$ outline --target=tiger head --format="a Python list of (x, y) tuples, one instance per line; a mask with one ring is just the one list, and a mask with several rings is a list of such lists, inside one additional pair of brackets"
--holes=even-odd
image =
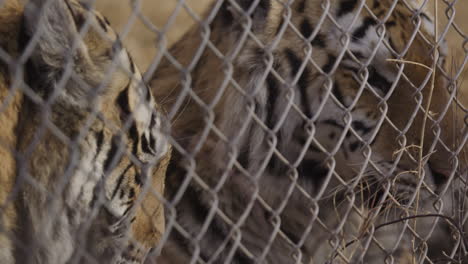
[[(447, 180), (451, 169), (450, 163), (454, 156), (454, 148), (452, 135), (454, 118), (453, 113), (447, 110), (451, 102), (451, 93), (448, 89), (448, 81), (444, 68), (444, 60), (447, 52), (444, 40), (435, 36), (435, 29), (432, 19), (421, 6), (389, 1), (366, 1), (366, 6), (360, 7), (359, 1), (341, 1), (335, 14), (336, 24), (332, 26), (330, 35), (333, 39), (327, 49), (330, 55), (337, 59), (329, 69), (334, 82), (331, 88), (332, 96), (327, 104), (331, 109), (325, 110), (320, 118), (329, 129), (317, 129), (321, 142), (328, 142), (327, 150), (331, 151), (340, 144), (340, 150), (335, 157), (338, 165), (336, 171), (346, 179), (362, 174), (365, 185), (358, 188), (374, 188), (377, 184), (381, 188), (388, 188), (397, 200), (411, 203), (422, 194), (414, 190), (422, 189), (427, 195), (436, 190), (436, 183)], [(332, 114), (342, 120), (335, 124), (329, 122)], [(345, 6), (345, 2), (355, 2), (355, 4)], [(338, 140), (339, 135), (343, 136), (342, 140)], [(347, 8), (348, 12), (339, 12)]]
[[(25, 7), (23, 29), (23, 57), (28, 58), (26, 73), (31, 91), (40, 96), (41, 100), (28, 99), (30, 123), (36, 124), (35, 130), (28, 124), (22, 149), (31, 151), (28, 174), (40, 181), (49, 192), (64, 191), (63, 201), (58, 201), (60, 210), (56, 220), (64, 235), (57, 241), (50, 237), (43, 240), (45, 250), (64, 262), (76, 257), (78, 248), (84, 249), (99, 262), (114, 263), (142, 263), (151, 248), (156, 246), (164, 231), (164, 217), (161, 199), (164, 188), (164, 179), (171, 148), (167, 138), (167, 124), (163, 111), (157, 104), (149, 88), (144, 84), (141, 74), (107, 20), (88, 6), (73, 0), (30, 1)], [(33, 139), (39, 128), (45, 128), (47, 136), (35, 145)], [(37, 228), (48, 223), (55, 223), (53, 219), (35, 221), (32, 213), (32, 226)], [(40, 193), (31, 186), (30, 193)], [(56, 263), (49, 259), (46, 263)], [(56, 248), (66, 248), (61, 251)]]
[[(355, 1), (320, 1), (306, 0), (287, 5), (273, 1), (260, 1), (256, 4), (239, 1), (245, 10), (253, 9), (251, 28), (234, 21), (240, 37), (250, 29), (257, 39), (234, 45), (233, 49), (221, 50), (227, 54), (236, 54), (236, 73), (233, 78), (247, 91), (247, 95), (236, 95), (247, 98), (251, 94), (256, 95), (255, 104), (265, 104), (265, 111), (257, 110), (256, 114), (266, 127), (273, 130), (277, 139), (277, 149), (284, 156), (269, 163), (269, 168), (296, 167), (299, 175), (306, 174), (308, 178), (328, 177), (346, 190), (345, 182), (368, 182), (369, 186), (384, 186), (398, 189), (398, 195), (415, 188), (424, 178), (429, 186), (439, 180), (447, 180), (451, 169), (450, 161), (455, 158), (454, 140), (452, 136), (454, 119), (463, 125), (463, 117), (446, 110), (452, 102), (444, 65), (447, 52), (443, 38), (436, 38), (433, 21), (422, 6), (414, 1)], [(320, 169), (313, 173), (310, 169), (323, 161), (335, 171), (337, 176)], [(230, 12), (240, 16), (238, 20), (247, 19), (245, 14)], [(431, 103), (426, 115), (426, 106), (432, 93)], [(233, 108), (222, 111), (225, 116)], [(424, 160), (419, 156), (421, 145)], [(233, 125), (234, 121), (227, 121), (228, 126)], [(258, 89), (259, 84), (267, 89)], [(244, 80), (238, 76), (250, 77)], [(242, 51), (237, 53), (240, 46)]]
[[(331, 1), (336, 11), (330, 15), (335, 19), (323, 30), (329, 34), (324, 38), (326, 55), (322, 69), (324, 74), (319, 74), (317, 80), (322, 80), (314, 95), (320, 97), (312, 111), (316, 116), (314, 136), (318, 143), (312, 145), (321, 152), (328, 165), (335, 164), (332, 180), (338, 179), (327, 194), (334, 195), (337, 189), (350, 191), (352, 187), (354, 197), (372, 208), (379, 207), (383, 216), (379, 221), (387, 222), (404, 216), (440, 212), (449, 214), (457, 205), (449, 198), (452, 194), (443, 192), (446, 185), (455, 186), (453, 176), (468, 165), (457, 157), (464, 148), (464, 115), (453, 110), (456, 87), (450, 84), (446, 69), (445, 60), (447, 53), (443, 32), (436, 32), (433, 20), (424, 8), (413, 1)], [(435, 224), (432, 218), (418, 220), (416, 232), (422, 237), (430, 237), (429, 247), (443, 236), (447, 244), (451, 244), (441, 230), (430, 233)], [(397, 223), (380, 232), (375, 238), (388, 249), (397, 240), (388, 233), (403, 234), (405, 230)], [(322, 30), (312, 38), (312, 43), (324, 35)], [(441, 253), (434, 247), (434, 255)], [(312, 55), (318, 51), (312, 46)], [(319, 103), (326, 101), (322, 109)]]

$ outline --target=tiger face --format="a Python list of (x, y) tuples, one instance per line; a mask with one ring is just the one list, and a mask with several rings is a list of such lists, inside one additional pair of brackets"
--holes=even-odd
[(160, 199), (164, 189), (164, 179), (171, 148), (166, 136), (168, 128), (163, 111), (156, 103), (151, 91), (143, 82), (141, 74), (106, 19), (85, 5), (75, 1), (39, 1), (30, 1), (25, 7), (21, 42), (23, 55), (29, 59), (25, 65), (29, 93), (39, 97), (28, 96), (21, 112), (19, 149), (24, 161), (19, 164), (19, 179), (32, 179), (22, 183), (21, 210), (25, 220), (21, 229), (27, 231), (19, 234), (22, 240), (32, 247), (25, 247), (33, 252), (23, 255), (19, 261), (33, 260), (38, 263), (65, 263), (71, 261), (84, 261), (88, 258), (107, 263), (142, 263), (151, 249), (156, 246), (164, 230), (164, 214)]
[[(390, 1), (368, 1), (361, 7), (358, 1), (336, 1), (331, 4), (334, 21), (329, 24), (325, 22), (322, 26), (327, 35), (321, 31), (312, 36), (310, 29), (318, 18), (300, 19), (294, 23), (305, 38), (311, 38), (311, 59), (323, 67), (317, 73), (307, 74), (313, 66), (303, 63), (305, 70), (295, 76), (309, 87), (304, 87), (307, 102), (301, 105), (304, 115), (308, 113), (313, 122), (305, 121), (315, 132), (302, 133), (302, 142), (298, 149), (302, 152), (304, 143), (309, 139), (316, 139), (310, 146), (317, 151), (310, 151), (305, 159), (324, 160), (332, 157), (337, 164), (335, 170), (341, 183), (348, 182), (369, 181), (369, 186), (391, 186), (402, 200), (414, 200), (412, 189), (423, 181), (432, 186), (435, 176), (425, 159), (422, 171), (418, 171), (420, 146), (424, 154), (435, 150), (438, 139), (449, 139), (447, 136), (436, 136), (433, 132), (434, 127), (440, 126), (441, 121), (434, 122), (435, 117), (431, 114), (428, 119), (425, 132), (422, 132), (425, 115), (423, 110), (428, 103), (429, 94), (434, 93), (433, 100), (429, 109), (430, 113), (441, 113), (446, 105), (450, 102), (446, 79), (440, 72), (443, 63), (434, 63), (434, 55), (445, 58), (444, 41), (435, 45), (434, 26), (425, 11), (400, 3), (393, 7)], [(439, 170), (450, 156), (439, 144), (437, 155), (429, 159), (429, 163)], [(298, 64), (298, 57), (288, 56), (291, 67)], [(359, 173), (364, 177), (355, 181)], [(436, 79), (432, 80), (434, 66)], [(408, 196), (404, 199), (402, 195), (408, 191)], [(317, 39), (325, 42), (319, 45)], [(426, 141), (421, 144), (422, 137)], [(310, 3), (309, 8), (315, 7)], [(307, 5), (304, 13), (308, 12)]]
[[(346, 70), (339, 74), (353, 74), (365, 65), (368, 71), (367, 84), (360, 98), (357, 95), (360, 87), (359, 83), (347, 85), (355, 91), (353, 95), (345, 93), (342, 98), (344, 106), (349, 106), (352, 100), (358, 98), (355, 110), (351, 113), (354, 118), (350, 123), (353, 129), (354, 139), (349, 139), (349, 145), (360, 136), (363, 140), (364, 144), (354, 143), (354, 147), (358, 144), (361, 154), (366, 146), (379, 150), (374, 152), (374, 160), (378, 163), (377, 168), (382, 172), (397, 182), (406, 178), (421, 179), (424, 175), (415, 174), (419, 163), (423, 162), (423, 173), (431, 182), (434, 176), (426, 161), (420, 161), (418, 155), (420, 151), (427, 153), (433, 151), (438, 139), (431, 130), (440, 125), (440, 121), (434, 122), (434, 113), (441, 113), (443, 108), (450, 102), (447, 87), (448, 83), (444, 75), (440, 72), (446, 53), (444, 42), (437, 43), (438, 39), (434, 36), (434, 25), (423, 9), (413, 9), (403, 4), (398, 4), (391, 12), (390, 16), (382, 23), (381, 30), (385, 28), (386, 32), (379, 37), (379, 25), (369, 26), (366, 38), (358, 41), (369, 44), (361, 44), (358, 49), (354, 49), (352, 44), (349, 48), (350, 52), (358, 54), (358, 65), (345, 59), (341, 62), (354, 69)], [(379, 14), (381, 19), (390, 9), (390, 2), (369, 2), (374, 14)], [(363, 22), (351, 28), (353, 34), (358, 34), (366, 24)], [(424, 113), (431, 93), (433, 94), (427, 118)], [(352, 81), (346, 78), (337, 78), (339, 86), (346, 85), (346, 79)], [(436, 169), (443, 164), (438, 164), (430, 158), (429, 163)], [(429, 119), (425, 131), (422, 131), (425, 118)], [(439, 145), (438, 156), (443, 155), (444, 151)], [(421, 12), (419, 16), (415, 16), (416, 10)], [(377, 44), (380, 38), (382, 45)], [(378, 134), (375, 129), (381, 130)], [(345, 83), (340, 85), (342, 79)], [(444, 162), (448, 160), (448, 154)]]
[[(445, 42), (436, 43), (433, 23), (425, 10), (399, 3), (392, 7), (392, 1), (368, 1), (360, 10), (359, 1), (336, 1), (335, 24), (323, 30), (329, 32), (325, 39), (324, 51), (327, 55), (321, 74), (308, 78), (309, 88), (305, 93), (310, 103), (309, 108), (312, 121), (305, 126), (307, 131), (297, 147), (296, 158), (303, 151), (306, 141), (311, 143), (298, 172), (317, 178), (317, 171), (321, 173), (318, 183), (328, 183), (324, 191), (323, 197), (335, 197), (341, 191), (352, 194), (346, 198), (343, 206), (345, 211), (351, 206), (354, 198), (358, 204), (364, 203), (370, 209), (363, 214), (380, 223), (388, 222), (405, 216), (438, 212), (434, 203), (439, 197), (433, 194), (442, 187), (440, 183), (449, 179), (449, 174), (440, 174), (451, 170), (450, 160), (454, 157), (443, 144), (454, 141), (449, 136), (455, 117), (443, 109), (451, 102), (447, 79), (444, 75)], [(395, 244), (408, 245), (410, 239), (404, 235), (406, 231), (401, 222), (373, 233), (376, 243), (371, 243), (366, 255), (354, 254), (353, 262), (360, 258), (369, 263), (384, 261), (382, 255)], [(437, 232), (433, 232), (434, 219), (423, 219), (413, 226), (421, 237), (432, 235), (437, 238)], [(393, 256), (403, 256), (405, 251), (404, 246), (393, 249)], [(306, 37), (310, 34), (299, 20), (296, 25)], [(300, 80), (305, 76), (310, 64), (306, 63), (304, 72), (298, 74)], [(320, 30), (312, 41), (325, 35)], [(312, 43), (312, 62), (317, 51)], [(450, 208), (453, 204), (445, 203), (445, 208)], [(317, 261), (325, 260), (326, 254)], [(322, 170), (312, 169), (322, 166)], [(357, 220), (359, 226), (365, 224)], [(406, 207), (407, 212), (399, 208)], [(377, 247), (379, 242), (383, 249)], [(432, 95), (429, 108), (427, 106)]]

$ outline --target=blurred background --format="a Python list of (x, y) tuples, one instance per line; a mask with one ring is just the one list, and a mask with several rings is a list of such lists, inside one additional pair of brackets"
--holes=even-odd
[[(96, 0), (95, 3), (97, 10), (107, 17), (115, 29), (120, 33), (127, 48), (133, 56), (140, 69), (144, 72), (156, 54), (159, 34), (155, 29), (162, 30), (167, 33), (162, 34), (161, 36), (168, 47), (177, 40), (197, 21), (194, 15), (201, 16), (203, 12), (214, 0), (187, 0), (183, 1), (175, 0)], [(190, 8), (193, 13), (189, 13), (179, 2), (184, 2), (186, 6)], [(152, 28), (145, 22), (150, 22), (154, 28)], [(131, 18), (135, 13), (140, 17)], [(132, 12), (133, 8), (138, 12)], [(123, 32), (127, 32), (124, 37)]]
[[(159, 36), (163, 37), (167, 48), (182, 36), (197, 20), (209, 6), (214, 0), (187, 0), (183, 1), (179, 0), (95, 0), (96, 8), (106, 16), (120, 33), (127, 32), (124, 38), (126, 46), (132, 54), (141, 70), (145, 70), (151, 62), (157, 52), (157, 41)], [(445, 32), (449, 21), (446, 15), (453, 16), (454, 21), (464, 34), (468, 34), (468, 20), (466, 16), (468, 13), (468, 4), (466, 0), (462, 1), (453, 1), (441, 0), (438, 5), (439, 15), (439, 32)], [(448, 27), (447, 38), (450, 58), (448, 62), (458, 69), (465, 59), (466, 54), (464, 50), (464, 44), (465, 38), (452, 27)], [(429, 1), (426, 5), (430, 13), (434, 13), (434, 1)], [(137, 16), (131, 20), (133, 7), (135, 8)], [(166, 33), (159, 35), (155, 29), (162, 30)], [(145, 22), (151, 22), (153, 29)], [(186, 7), (190, 8), (191, 12), (188, 12)], [(181, 3), (185, 3), (185, 8)]]

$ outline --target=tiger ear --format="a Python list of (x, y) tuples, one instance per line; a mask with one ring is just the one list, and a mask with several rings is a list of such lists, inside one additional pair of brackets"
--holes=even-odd
[(67, 0), (29, 0), (25, 8), (24, 15), (24, 33), (30, 41), (28, 45), (33, 45), (32, 52), (30, 56), (31, 61), (37, 66), (46, 66), (49, 77), (61, 77), (56, 75), (61, 73), (68, 62), (72, 61), (75, 72), (86, 69), (90, 62), (86, 46), (80, 36), (77, 23), (83, 23), (84, 19), (83, 14), (73, 11), (72, 7)]

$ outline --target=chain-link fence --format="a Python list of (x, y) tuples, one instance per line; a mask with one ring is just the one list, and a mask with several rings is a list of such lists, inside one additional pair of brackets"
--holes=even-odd
[[(175, 0), (161, 1), (139, 0), (90, 0), (81, 6), (70, 0), (32, 1), (36, 8), (23, 10), (23, 1), (0, 0), (0, 123), (4, 130), (0, 139), (2, 164), (0, 196), (3, 234), (0, 238), (0, 259), (2, 263), (144, 263), (187, 263), (468, 263), (467, 137), (465, 73), (468, 20), (464, 18), (464, 1), (361, 0)], [(121, 47), (127, 47), (133, 58), (127, 57)], [(94, 8), (110, 19), (94, 14)], [(119, 31), (120, 38), (114, 35), (111, 28)]]

